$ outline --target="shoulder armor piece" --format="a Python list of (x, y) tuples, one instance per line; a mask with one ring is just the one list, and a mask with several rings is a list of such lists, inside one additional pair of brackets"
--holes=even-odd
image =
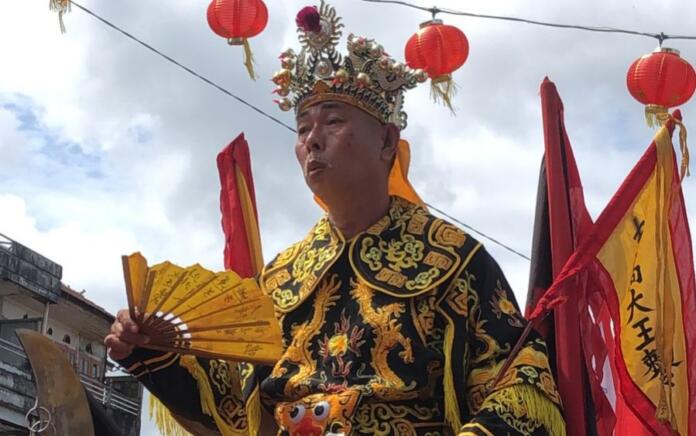
[(281, 253), (268, 265), (264, 269), (261, 275), (261, 286), (265, 293), (273, 298), (277, 310), (282, 313), (290, 312), (309, 296), (318, 282), (341, 254), (345, 246), (345, 240), (333, 230), (327, 218), (323, 218), (313, 228), (304, 240), (293, 245)]
[(349, 251), (350, 261), (356, 275), (377, 290), (393, 296), (402, 297), (412, 297), (429, 291), (444, 283), (460, 266), (468, 237), (463, 231), (445, 221), (432, 216), (423, 208), (396, 197), (390, 209), (390, 213), (366, 231), (355, 238), (350, 245)]

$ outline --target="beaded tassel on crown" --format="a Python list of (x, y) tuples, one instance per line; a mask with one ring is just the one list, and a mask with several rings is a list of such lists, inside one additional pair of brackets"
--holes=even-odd
[(58, 15), (61, 33), (65, 33), (66, 29), (64, 24), (63, 17), (64, 14), (70, 11), (70, 0), (49, 0), (49, 9), (53, 11), (57, 11)]

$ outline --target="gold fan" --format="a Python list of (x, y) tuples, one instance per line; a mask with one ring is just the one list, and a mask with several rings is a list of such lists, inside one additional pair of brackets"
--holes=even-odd
[(243, 279), (231, 271), (214, 273), (197, 264), (184, 269), (167, 261), (148, 268), (147, 260), (138, 252), (128, 256), (122, 257), (130, 316), (138, 324), (141, 333), (150, 336), (150, 341), (145, 347), (163, 351), (169, 351), (206, 357), (257, 363), (273, 364), (280, 358), (282, 351), (280, 326), (275, 318), (272, 299), (262, 293), (255, 279)]

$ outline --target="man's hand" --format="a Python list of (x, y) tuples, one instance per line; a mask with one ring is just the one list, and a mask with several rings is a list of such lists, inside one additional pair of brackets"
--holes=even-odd
[(121, 360), (129, 357), (135, 346), (143, 346), (149, 342), (149, 337), (144, 335), (139, 334), (139, 330), (137, 324), (131, 319), (128, 309), (118, 311), (115, 322), (111, 325), (111, 333), (105, 337), (104, 342), (108, 349), (109, 357), (115, 360)]

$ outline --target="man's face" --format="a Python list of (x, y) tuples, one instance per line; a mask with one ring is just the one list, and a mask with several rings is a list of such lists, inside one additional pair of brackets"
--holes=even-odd
[(302, 168), (306, 182), (315, 195), (326, 198), (365, 188), (388, 174), (390, 163), (393, 157), (395, 148), (388, 145), (389, 128), (361, 110), (345, 103), (330, 101), (311, 106), (299, 113), (297, 119), (298, 136), (295, 149), (297, 158)]

